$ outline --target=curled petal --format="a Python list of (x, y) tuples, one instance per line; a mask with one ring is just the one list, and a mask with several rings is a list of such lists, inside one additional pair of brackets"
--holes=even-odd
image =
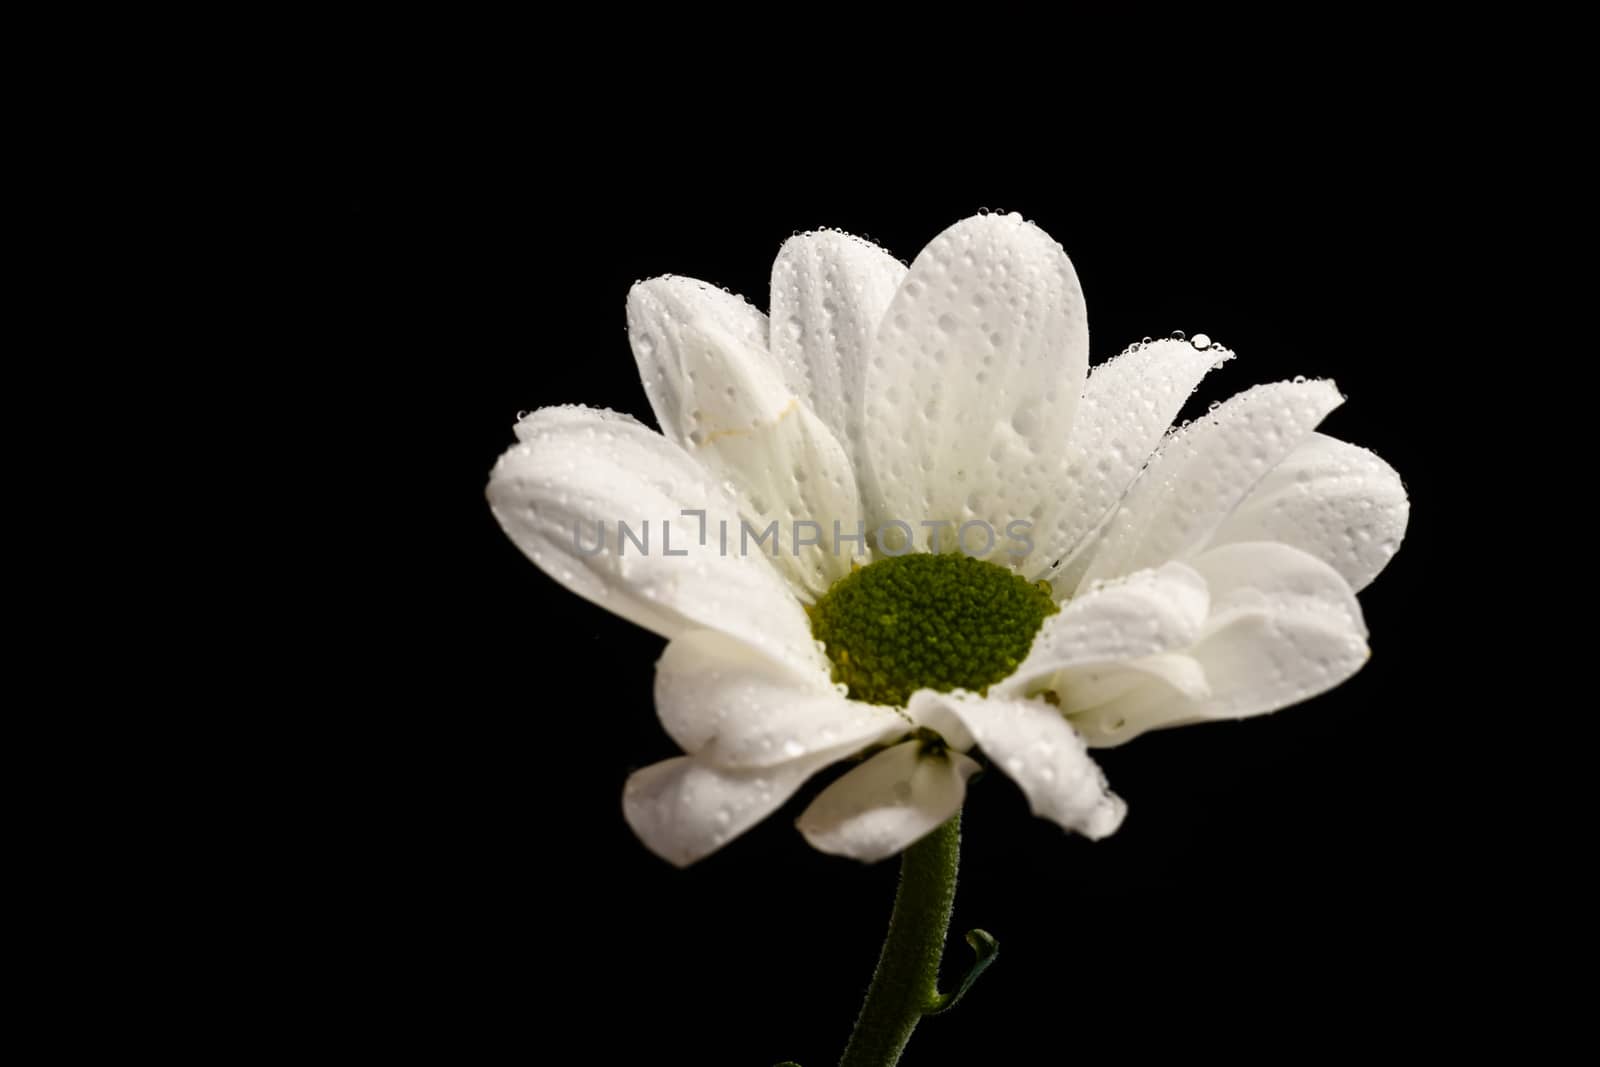
[(984, 697), (960, 692), (942, 694), (926, 690), (914, 694), (908, 710), (914, 719), (933, 728), (948, 727), (950, 717), (958, 720), (968, 736), (1025, 792), (1033, 813), (1095, 840), (1116, 831), (1126, 813), (1126, 804), (1108, 789), (1103, 773), (1088, 755), (1086, 744), (1057, 709), (1041, 701)]
[(642, 842), (660, 857), (682, 868), (712, 853), (780, 807), (807, 778), (837, 757), (825, 753), (773, 766), (738, 769), (710, 767), (690, 756), (666, 760), (633, 773), (625, 784), (623, 800), (625, 818)]
[(878, 753), (834, 782), (818, 796), (797, 821), (798, 828), (812, 845), (822, 851), (872, 862), (900, 852), (948, 820), (962, 806), (966, 782), (979, 764), (957, 751), (923, 754), (919, 741), (908, 741)]
[(1150, 729), (1218, 719), (1241, 718), (1276, 710), (1333, 688), (1355, 673), (1369, 657), (1359, 605), (1344, 579), (1327, 564), (1285, 544), (1257, 543), (1224, 546), (1199, 555), (1191, 563), (1207, 578), (1213, 605), (1200, 638), (1180, 656), (1166, 660), (1157, 657), (1096, 672), (1079, 669), (1062, 670), (1052, 684), (1072, 722), (1093, 746), (1119, 745)]

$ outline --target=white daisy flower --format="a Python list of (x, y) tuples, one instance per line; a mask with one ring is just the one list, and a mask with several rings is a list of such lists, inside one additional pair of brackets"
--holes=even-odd
[(1090, 370), (1084, 301), (1073, 265), (1056, 241), (1018, 216), (979, 215), (944, 231), (907, 268), (871, 243), (832, 231), (786, 241), (772, 270), (770, 316), (712, 285), (672, 275), (638, 283), (627, 298), (630, 340), (661, 434), (613, 411), (557, 406), (525, 416), (490, 479), (488, 498), (504, 530), (534, 562), (570, 590), (670, 639), (656, 670), (655, 703), (663, 726), (687, 754), (633, 773), (624, 790), (625, 818), (651, 850), (681, 866), (707, 855), (778, 808), (810, 777), (833, 762), (867, 757), (822, 791), (797, 822), (814, 847), (871, 862), (903, 850), (959, 811), (977, 748), (1024, 791), (1035, 813), (1095, 839), (1114, 832), (1126, 811), (1087, 752), (1159, 727), (1261, 714), (1326, 691), (1357, 671), (1369, 655), (1356, 595), (1397, 551), (1409, 505), (1398, 475), (1373, 453), (1315, 432), (1342, 398), (1330, 381), (1257, 385), (1171, 433), (1170, 424), (1202, 376), (1232, 354), (1199, 338), (1138, 344)]

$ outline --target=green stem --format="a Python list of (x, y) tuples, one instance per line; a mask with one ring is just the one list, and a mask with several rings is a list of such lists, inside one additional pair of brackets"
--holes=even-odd
[(936, 983), (955, 895), (959, 859), (961, 815), (957, 814), (903, 853), (900, 881), (887, 934), (868, 994), (839, 1067), (894, 1067), (921, 1017), (941, 1003)]

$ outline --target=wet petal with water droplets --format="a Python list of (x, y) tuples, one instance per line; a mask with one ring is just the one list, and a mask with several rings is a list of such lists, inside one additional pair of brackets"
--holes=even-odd
[[(639, 282), (631, 288), (627, 300), (628, 334), (645, 392), (663, 432), (681, 443), (702, 420), (708, 429), (727, 428), (746, 418), (746, 411), (779, 408), (787, 401), (786, 391), (761, 366), (768, 339), (767, 317), (740, 297), (697, 279), (668, 275)], [(684, 331), (691, 325), (724, 341), (716, 351), (687, 352)], [(705, 372), (746, 388), (745, 394), (733, 398), (696, 380)]]
[(1355, 633), (1365, 638), (1367, 632), (1356, 596), (1346, 580), (1332, 566), (1306, 552), (1279, 542), (1246, 542), (1215, 547), (1195, 557), (1189, 564), (1204, 578), (1210, 595), (1210, 606), (1205, 629), (1217, 629), (1237, 612), (1281, 613), (1302, 610), (1315, 610), (1336, 615)]
[(1026, 658), (1012, 675), (990, 689), (996, 696), (1025, 696), (1055, 673), (1069, 667), (1119, 662), (1184, 648), (1198, 638), (1207, 616), (1209, 598), (1204, 578), (1187, 565), (1174, 562), (1086, 592), (1064, 605), (1057, 614), (1046, 618)]
[(1233, 356), (1221, 347), (1204, 350), (1186, 342), (1165, 340), (1134, 346), (1091, 370), (1071, 431), (1060, 489), (1033, 533), (1036, 549), (1022, 569), (1030, 578), (1048, 572), (1056, 560), (1068, 561), (1115, 509), (1202, 377)]
[(655, 697), (658, 714), (669, 735), (702, 763), (725, 767), (769, 766), (824, 751), (845, 755), (909, 732), (909, 723), (891, 708), (851, 701), (835, 689), (824, 671), (802, 675), (714, 631), (695, 631), (676, 637), (656, 666)]
[(1279, 541), (1299, 548), (1332, 565), (1357, 592), (1369, 584), (1387, 564), (1403, 540), (1409, 516), (1409, 502), (1399, 475), (1375, 453), (1317, 432), (1301, 445), (1262, 480), (1210, 539), (1213, 545), (1252, 541)]
[[(487, 493), (494, 514), (509, 537), (540, 568), (575, 593), (667, 638), (692, 629), (717, 629), (801, 671), (827, 672), (828, 665), (811, 636), (806, 614), (781, 576), (763, 557), (719, 553), (718, 522), (727, 522), (737, 532), (739, 512), (717, 482), (676, 445), (623, 414), (573, 406), (538, 410), (517, 424), (519, 443), (501, 457), (491, 475)], [(619, 520), (637, 537), (649, 522), (648, 553), (619, 536)], [(708, 537), (699, 543), (699, 519), (680, 515), (684, 508), (705, 509)]]
[[(1047, 683), (1063, 706), (1075, 713), (1102, 705), (1123, 696), (1145, 682), (1153, 679), (1165, 683), (1185, 696), (1197, 700), (1211, 693), (1200, 664), (1186, 650), (1182, 652), (1161, 653), (1132, 660), (1063, 669)], [(1078, 720), (1069, 715), (1069, 722)]]
[(1105, 699), (1105, 680), (1095, 680), (1101, 691), (1077, 683), (1082, 676), (1066, 670), (1054, 682), (1066, 713), (1092, 745), (1119, 745), (1150, 729), (1217, 719), (1240, 718), (1276, 710), (1335, 687), (1367, 661), (1366, 630), (1356, 598), (1342, 577), (1326, 564), (1297, 549), (1276, 542), (1227, 545), (1200, 555), (1190, 562), (1208, 581), (1212, 607), (1200, 638), (1182, 654), (1197, 664), (1204, 678), (1203, 692), (1177, 670), (1142, 670), (1135, 683)]
[(771, 350), (792, 392), (808, 399), (813, 409), (844, 447), (853, 464), (858, 463), (863, 383), (872, 337), (906, 271), (906, 267), (872, 243), (837, 231), (822, 231), (790, 237), (778, 254), (771, 275)]
[(625, 786), (623, 800), (625, 819), (641, 840), (659, 856), (680, 867), (695, 862), (731, 841), (781, 806), (807, 778), (838, 757), (817, 755), (774, 766), (742, 769), (714, 768), (688, 756), (662, 761), (631, 774)]
[[(775, 521), (778, 529), (765, 548), (757, 541), (752, 551), (766, 551), (804, 599), (814, 599), (850, 570), (850, 554), (831, 552), (834, 521), (843, 535), (856, 533), (861, 515), (854, 471), (842, 446), (802, 398), (790, 390), (766, 344), (766, 318), (736, 297), (696, 280), (669, 276), (636, 284), (628, 299), (630, 333), (641, 376), (664, 432), (731, 489), (743, 516), (752, 523), (754, 540)], [(800, 538), (818, 543), (796, 547)]]
[(1040, 701), (983, 697), (961, 692), (942, 694), (924, 690), (914, 695), (908, 709), (913, 718), (936, 729), (942, 713), (959, 719), (977, 745), (1024, 791), (1035, 814), (1095, 840), (1116, 831), (1126, 812), (1126, 804), (1108, 789), (1104, 775), (1087, 753), (1087, 745), (1057, 709)]
[(938, 755), (922, 754), (919, 742), (911, 741), (889, 748), (856, 767), (825, 789), (797, 820), (797, 826), (810, 843), (820, 851), (872, 862), (894, 855), (939, 827), (959, 810), (964, 799), (966, 781), (980, 765), (959, 752), (949, 751)]
[(895, 518), (911, 524), (923, 548), (934, 534), (918, 526), (921, 521), (986, 521), (996, 534), (991, 555), (999, 561), (1014, 547), (1004, 530), (1011, 521), (1036, 519), (1058, 485), (1067, 437), (1086, 377), (1088, 333), (1083, 297), (1075, 271), (1061, 245), (1019, 216), (989, 215), (966, 219), (942, 233), (915, 259), (876, 332), (865, 380), (862, 478), (870, 522)]
[(1192, 555), (1203, 547), (1251, 489), (1312, 433), (1316, 425), (1343, 400), (1330, 381), (1263, 384), (1239, 393), (1202, 418), (1172, 434), (1133, 487), (1109, 525), (1079, 586)]

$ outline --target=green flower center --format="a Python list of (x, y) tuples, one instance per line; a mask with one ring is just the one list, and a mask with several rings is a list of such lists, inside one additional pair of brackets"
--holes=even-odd
[(979, 692), (1010, 675), (1025, 657), (1043, 620), (1057, 611), (1048, 582), (1033, 583), (998, 565), (960, 554), (921, 554), (884, 558), (841, 578), (809, 611), (813, 636), (825, 643), (835, 681), (848, 684), (851, 699), (900, 707), (920, 688), (948, 691), (959, 688)]

